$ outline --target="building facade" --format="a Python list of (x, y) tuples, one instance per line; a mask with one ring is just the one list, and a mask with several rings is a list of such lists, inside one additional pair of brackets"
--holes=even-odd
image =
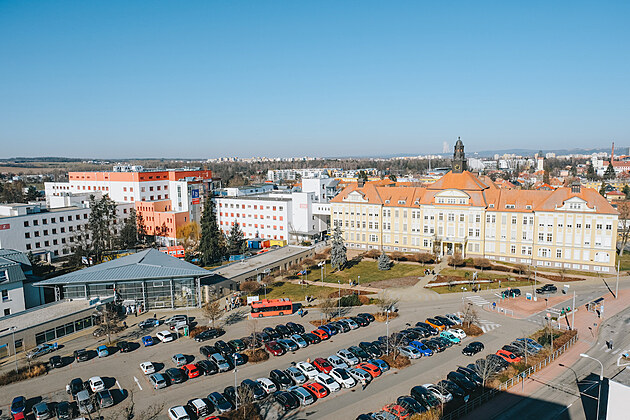
[(505, 189), (498, 188), (490, 179), (480, 179), (468, 171), (462, 142), (458, 140), (453, 158), (452, 170), (437, 181), (425, 188), (413, 187), (377, 186), (370, 183), (347, 186), (331, 203), (331, 218), (333, 226), (341, 226), (349, 248), (410, 252), (434, 252), (441, 256), (461, 253), (463, 257), (484, 257), (494, 260), (548, 267), (607, 272), (614, 272), (617, 231), (618, 213), (597, 191), (576, 185), (548, 191)]

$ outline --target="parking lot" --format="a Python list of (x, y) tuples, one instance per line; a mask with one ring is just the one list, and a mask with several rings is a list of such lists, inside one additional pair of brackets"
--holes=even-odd
[[(128, 353), (115, 353), (103, 358), (93, 357), (87, 361), (79, 363), (74, 362), (65, 367), (50, 371), (47, 375), (3, 387), (0, 404), (4, 411), (15, 395), (25, 395), (32, 404), (40, 398), (48, 402), (68, 400), (65, 387), (73, 378), (81, 377), (84, 381), (93, 376), (101, 376), (114, 392), (116, 406), (104, 410), (103, 415), (108, 419), (108, 412), (112, 417), (125, 402), (126, 395), (132, 394), (137, 410), (141, 411), (149, 407), (164, 404), (164, 419), (169, 406), (184, 405), (191, 399), (202, 397), (248, 378), (267, 377), (272, 369), (286, 369), (291, 363), (329, 356), (341, 349), (357, 344), (361, 341), (372, 341), (386, 334), (385, 323), (374, 322), (369, 326), (334, 336), (329, 340), (278, 357), (270, 356), (270, 360), (257, 364), (247, 364), (239, 367), (236, 373), (229, 371), (210, 376), (202, 376), (158, 390), (153, 390), (139, 366), (141, 362), (151, 361), (163, 370), (174, 365), (170, 358), (179, 352), (200, 361), (199, 347), (203, 344), (213, 344), (215, 339), (200, 344), (191, 339), (183, 337), (169, 343), (159, 343), (150, 347), (139, 347)], [(538, 327), (530, 323), (501, 317), (481, 311), (480, 317), (497, 320), (509, 328), (495, 328), (477, 339), (485, 344), (485, 349), (474, 358), (461, 355), (461, 347), (472, 340), (468, 338), (461, 344), (430, 357), (413, 361), (411, 366), (399, 371), (392, 369), (374, 380), (364, 389), (360, 386), (342, 390), (297, 411), (294, 418), (324, 418), (343, 417), (353, 418), (362, 413), (379, 410), (382, 406), (395, 400), (400, 395), (408, 394), (413, 386), (426, 383), (435, 383), (459, 365), (465, 365), (478, 357), (494, 352), (512, 339)], [(407, 323), (414, 324), (436, 314), (455, 312), (461, 308), (461, 302), (457, 297), (424, 304), (422, 308), (412, 303), (400, 305), (400, 316), (390, 322), (389, 333), (403, 329)], [(313, 329), (307, 321), (321, 317), (318, 312), (313, 311), (302, 319), (297, 316), (264, 319), (257, 321), (257, 329), (291, 321), (300, 323), (309, 331)], [(219, 338), (225, 341), (249, 335), (252, 321), (243, 320), (226, 328), (226, 334)], [(129, 330), (139, 337), (144, 335), (134, 323)], [(72, 353), (69, 348), (59, 350), (59, 355), (68, 355)], [(151, 331), (153, 336), (164, 327), (157, 327)], [(95, 340), (91, 338), (92, 345), (86, 347), (92, 349), (96, 348)], [(352, 312), (366, 312), (365, 306)], [(268, 418), (275, 418), (273, 410)], [(167, 314), (159, 314), (162, 319)]]

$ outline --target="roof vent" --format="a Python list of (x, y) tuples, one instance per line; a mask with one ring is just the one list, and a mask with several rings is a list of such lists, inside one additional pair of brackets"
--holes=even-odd
[(571, 184), (571, 192), (574, 194), (580, 194), (581, 190), (581, 184), (578, 182), (576, 181)]

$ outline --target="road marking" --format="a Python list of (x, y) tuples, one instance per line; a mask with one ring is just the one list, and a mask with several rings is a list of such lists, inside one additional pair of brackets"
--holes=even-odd
[(141, 385), (140, 384), (139, 379), (138, 381), (137, 377), (134, 376), (134, 379), (136, 383), (141, 391), (143, 390)]
[(121, 391), (123, 390), (121, 386), (118, 381), (119, 380), (116, 380), (116, 384), (120, 391)]
[(616, 354), (621, 350), (618, 349), (614, 351), (613, 350), (612, 354)]

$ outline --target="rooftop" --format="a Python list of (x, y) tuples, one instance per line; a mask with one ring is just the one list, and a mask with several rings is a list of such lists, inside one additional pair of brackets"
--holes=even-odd
[(124, 281), (151, 279), (193, 277), (208, 275), (209, 271), (152, 248), (137, 253), (60, 276), (34, 283), (35, 286), (62, 285), (92, 283), (110, 283)]

